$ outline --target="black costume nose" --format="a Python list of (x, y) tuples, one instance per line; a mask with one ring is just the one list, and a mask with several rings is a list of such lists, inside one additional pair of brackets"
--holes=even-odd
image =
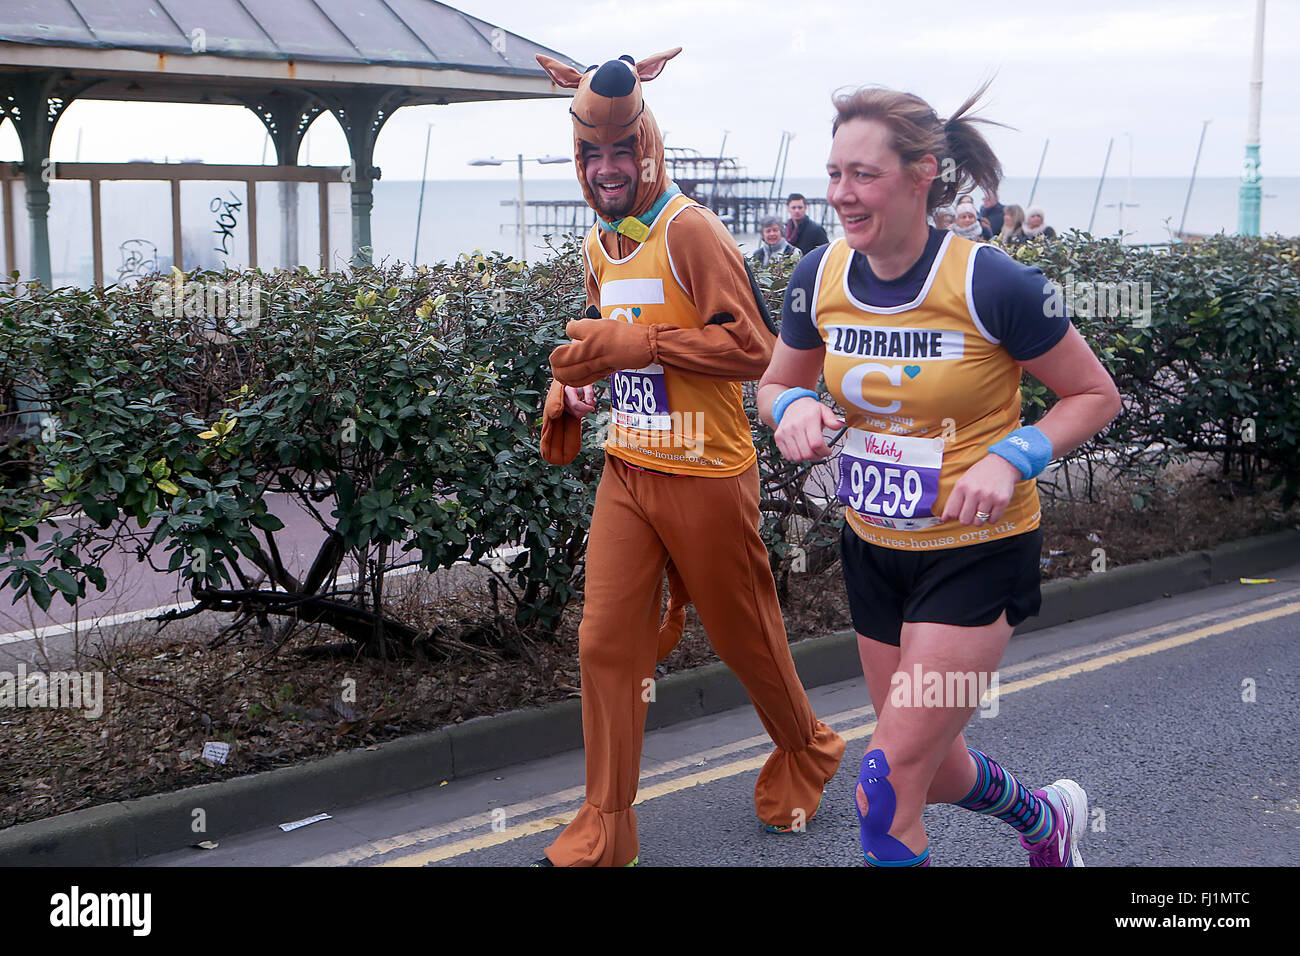
[(615, 98), (626, 96), (635, 88), (637, 78), (624, 62), (616, 59), (605, 63), (597, 70), (591, 81), (590, 90), (604, 97)]

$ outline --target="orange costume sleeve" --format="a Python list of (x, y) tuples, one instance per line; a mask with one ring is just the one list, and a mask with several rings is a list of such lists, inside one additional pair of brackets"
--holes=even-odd
[(741, 252), (723, 224), (712, 214), (697, 207), (685, 210), (668, 227), (667, 240), (678, 279), (696, 306), (705, 326), (698, 329), (664, 328), (656, 337), (658, 362), (684, 372), (709, 378), (744, 381), (759, 379), (770, 362), (776, 338), (763, 323), (748, 280)]

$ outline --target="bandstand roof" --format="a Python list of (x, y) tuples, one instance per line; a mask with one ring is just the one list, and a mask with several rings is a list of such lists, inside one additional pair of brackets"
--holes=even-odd
[(97, 99), (246, 104), (249, 95), (296, 88), (378, 87), (403, 88), (405, 105), (570, 95), (554, 87), (533, 56), (539, 52), (573, 63), (562, 54), (433, 0), (3, 0), (0, 4), (0, 73), (64, 70), (83, 98)]

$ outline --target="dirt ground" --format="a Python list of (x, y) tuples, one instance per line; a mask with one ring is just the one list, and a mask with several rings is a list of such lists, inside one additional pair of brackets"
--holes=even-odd
[[(448, 644), (438, 659), (398, 662), (361, 658), (330, 630), (308, 626), (283, 641), (255, 629), (210, 647), (218, 628), (203, 622), (156, 636), (148, 625), (115, 634), (101, 653), (79, 664), (80, 670), (104, 672), (104, 707), (96, 720), (67, 709), (0, 708), (0, 828), (82, 808), (285, 766), (486, 715), (578, 696), (577, 629), (580, 607), (570, 607), (557, 639), (490, 646), (481, 623), (493, 616), (487, 594), (461, 588), (454, 592), (410, 591), (404, 599), (426, 624), (436, 621), (459, 640)], [(1127, 492), (1088, 504), (1044, 504), (1044, 580), (1090, 574), (1100, 547), (1109, 568), (1203, 548), (1296, 525), (1296, 511), (1284, 516), (1274, 493), (1246, 493), (1208, 477), (1188, 479), (1176, 494), (1158, 493), (1137, 509)], [(838, 562), (817, 573), (791, 574), (783, 605), (791, 641), (848, 628), (849, 620)], [(717, 660), (692, 611), (682, 643), (660, 667), (663, 674)], [(224, 742), (231, 747), (225, 765), (199, 759), (206, 741)]]

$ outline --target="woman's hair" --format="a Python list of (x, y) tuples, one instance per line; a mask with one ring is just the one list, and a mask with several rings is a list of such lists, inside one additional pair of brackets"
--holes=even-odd
[(777, 217), (768, 215), (761, 218), (759, 222), (759, 230), (761, 231), (771, 226), (781, 227), (782, 223)]
[(990, 120), (967, 115), (988, 88), (990, 80), (981, 85), (947, 120), (941, 120), (930, 105), (917, 96), (880, 87), (864, 87), (834, 96), (837, 115), (833, 123), (833, 135), (843, 123), (856, 119), (875, 120), (889, 129), (891, 148), (898, 153), (902, 167), (913, 167), (927, 154), (935, 156), (939, 168), (927, 196), (927, 212), (952, 203), (957, 196), (974, 186), (995, 191), (1002, 177), (1001, 163), (975, 124), (1004, 125)]
[(1026, 219), (1024, 209), (1017, 205), (1006, 205), (1004, 209), (1004, 220), (1000, 237), (1007, 238), (1017, 230), (1022, 228)]

